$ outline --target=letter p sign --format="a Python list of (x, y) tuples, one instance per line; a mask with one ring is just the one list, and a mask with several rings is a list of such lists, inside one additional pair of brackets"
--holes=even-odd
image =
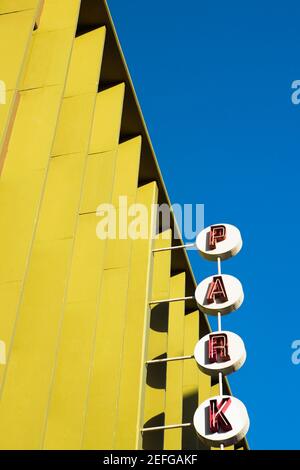
[(217, 243), (226, 239), (226, 227), (223, 225), (216, 225), (210, 227), (209, 238), (208, 245), (210, 250), (215, 249)]

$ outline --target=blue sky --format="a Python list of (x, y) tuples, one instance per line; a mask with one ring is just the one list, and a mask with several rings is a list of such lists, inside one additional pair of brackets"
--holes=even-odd
[[(245, 294), (244, 305), (236, 312), (223, 318), (223, 327), (242, 335), (249, 355), (245, 366), (229, 378), (233, 393), (246, 404), (252, 422), (248, 438), (252, 449), (299, 449), (298, 425), (300, 418), (298, 391), (300, 387), (300, 367), (291, 363), (291, 341), (300, 338), (300, 309), (297, 301), (299, 261), (298, 237), (300, 233), (299, 212), (299, 191), (300, 107), (291, 103), (291, 82), (300, 78), (299, 46), (300, 42), (300, 3), (296, 1), (213, 1), (190, 0), (184, 3), (178, 0), (108, 0), (111, 11), (172, 203), (205, 203), (205, 225), (223, 222), (232, 223), (240, 228), (244, 241), (243, 250), (234, 258), (223, 263), (223, 272), (234, 275), (242, 281)], [(202, 260), (196, 252), (190, 252), (191, 262), (198, 282), (216, 271), (215, 264)]]

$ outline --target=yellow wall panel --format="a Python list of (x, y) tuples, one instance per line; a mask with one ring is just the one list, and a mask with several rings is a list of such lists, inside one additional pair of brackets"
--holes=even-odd
[(28, 45), (31, 38), (31, 33), (33, 29), (35, 13), (35, 10), (30, 10), (7, 14), (0, 15), (0, 55), (1, 59), (0, 64), (0, 78), (5, 82), (7, 90), (16, 89), (18, 81)]
[[(4, 314), (0, 316), (0, 340), (5, 342), (6, 350), (6, 354), (8, 357), (9, 351), (11, 338), (13, 330), (15, 323), (17, 307), (19, 299), (19, 293), (20, 289), (21, 281), (7, 282), (0, 284), (0, 289), (1, 307)], [(0, 383), (2, 382), (5, 371), (6, 366), (0, 364)]]
[(9, 91), (7, 92), (6, 93), (6, 102), (5, 104), (1, 103), (0, 106), (0, 130), (4, 129), (6, 125), (7, 118), (9, 113), (10, 107), (12, 101), (13, 95), (13, 91)]
[(109, 151), (114, 149), (118, 145), (124, 96), (125, 87), (124, 83), (122, 83), (99, 93), (98, 93), (97, 97), (94, 122), (92, 132), (89, 154)]
[(110, 268), (123, 267), (128, 265), (129, 254), (132, 240), (130, 232), (132, 223), (134, 218), (128, 212), (135, 201), (136, 195), (141, 147), (141, 138), (137, 137), (129, 140), (119, 145), (116, 159), (114, 185), (112, 197), (112, 202), (116, 211), (116, 239), (110, 239), (107, 245), (106, 254), (104, 265), (104, 269)]
[[(49, 406), (46, 419), (45, 433), (42, 447), (46, 449), (77, 449), (81, 447), (91, 356), (97, 316), (97, 300), (104, 255), (104, 244), (96, 236), (96, 228), (97, 220), (95, 215), (79, 216), (78, 211), (80, 199), (82, 195), (82, 185), (91, 126), (97, 89), (104, 38), (104, 28), (93, 33), (83, 35), (75, 39), (68, 74), (65, 96), (76, 95), (87, 91), (91, 93), (64, 99), (56, 140), (56, 146), (53, 153), (67, 153), (71, 150), (85, 152), (57, 156), (51, 159), (47, 186), (49, 197), (46, 189), (45, 198), (49, 212), (41, 221), (41, 233), (46, 237), (48, 227), (50, 236), (75, 236), (72, 254), (72, 262), (68, 271), (68, 286), (65, 299), (61, 334), (58, 340), (58, 351), (53, 380), (49, 395)], [(86, 86), (83, 78), (87, 72), (84, 68), (84, 62), (94, 71), (90, 75), (94, 81)], [(96, 43), (100, 50), (95, 50)], [(75, 230), (75, 220), (77, 225)]]
[[(192, 422), (195, 411), (197, 409), (199, 401), (198, 397), (199, 379), (199, 369), (194, 359), (185, 360), (183, 366), (183, 422)], [(186, 314), (184, 320), (184, 356), (193, 355), (195, 346), (199, 339), (199, 311), (195, 310)], [(198, 449), (199, 443), (194, 427), (182, 428), (182, 449)], [(210, 380), (208, 376), (207, 382), (208, 382), (207, 386), (210, 387)]]
[[(48, 362), (45, 373), (50, 379), (53, 369), (58, 338), (59, 321), (62, 309), (70, 255), (73, 242), (72, 238), (74, 231), (80, 196), (85, 154), (77, 153), (50, 159), (44, 195), (39, 218), (39, 222), (30, 263), (30, 270), (25, 282), (24, 301), (25, 305), (21, 307), (21, 315), (23, 310), (30, 313), (34, 310), (42, 309), (47, 298), (43, 288), (33, 274), (37, 271), (43, 280), (43, 275), (38, 269), (39, 265), (35, 259), (34, 255), (41, 247), (45, 247), (45, 253), (44, 258), (40, 253), (39, 258), (45, 262), (41, 270), (47, 265), (50, 272), (44, 276), (49, 282), (48, 287), (51, 291), (51, 263), (48, 267), (48, 247), (58, 265), (53, 282), (51, 300), (44, 314), (49, 316), (50, 340), (49, 347), (45, 354), (45, 358)], [(35, 429), (34, 416), (32, 416), (33, 427), (37, 435), (23, 445), (27, 448), (36, 448), (43, 445), (44, 428), (50, 388), (50, 381), (46, 384), (45, 382), (36, 387), (42, 397), (35, 410), (38, 415)], [(78, 140), (79, 144), (73, 149), (87, 148), (92, 119), (93, 103), (97, 94), (95, 93), (85, 101), (90, 101), (89, 115), (85, 115), (85, 125)], [(4, 176), (17, 174), (12, 165), (12, 158), (10, 160)], [(61, 119), (58, 124), (58, 129), (61, 133), (66, 132), (66, 120)], [(42, 94), (55, 89), (55, 86), (51, 88), (31, 91), (36, 95)], [(28, 407), (25, 402), (24, 407), (24, 423), (27, 418), (30, 422)], [(59, 269), (63, 272), (60, 285), (55, 284), (59, 275)], [(24, 112), (19, 114), (19, 120), (26, 119), (26, 108)], [(34, 60), (27, 66), (34, 73)], [(37, 331), (43, 326), (33, 319), (34, 323), (37, 327)], [(30, 298), (30, 293), (34, 293), (35, 288), (39, 293)], [(47, 118), (51, 117), (51, 107), (49, 106)], [(58, 251), (60, 246), (65, 246), (63, 252)], [(65, 55), (63, 62), (68, 62), (68, 55)], [(44, 145), (47, 140), (43, 134), (42, 139)], [(13, 344), (12, 357), (14, 357), (15, 343)], [(47, 153), (48, 161), (50, 153), (50, 145)], [(61, 75), (63, 77), (66, 66), (64, 66)], [(14, 435), (11, 435), (10, 440), (14, 440)], [(41, 77), (41, 74), (37, 72), (37, 76)], [(55, 249), (52, 254), (52, 245)], [(28, 172), (33, 170), (25, 168)], [(12, 169), (9, 174), (10, 165)], [(57, 247), (58, 252), (54, 253)], [(53, 33), (43, 33), (49, 35)], [(35, 162), (31, 160), (31, 165)]]
[(6, 134), (8, 130), (8, 126), (12, 115), (15, 101), (17, 95), (15, 91), (11, 90), (12, 91), (6, 91), (6, 104), (0, 104), (0, 176), (1, 174), (2, 166), (5, 158), (5, 154), (3, 148), (4, 143), (6, 138)]
[[(103, 271), (106, 242), (97, 238), (96, 229), (99, 220), (95, 213), (79, 214), (72, 256), (61, 337), (58, 346), (58, 358), (50, 400), (44, 444), (44, 448), (80, 448), (83, 435), (89, 385), (89, 372), (93, 359), (96, 326), (99, 313), (99, 292), (101, 292), (100, 307), (101, 314), (106, 302), (106, 291), (111, 292), (113, 279), (119, 274), (123, 295), (114, 296), (115, 320), (119, 316), (120, 336), (123, 328), (128, 277), (128, 269), (112, 271)], [(70, 152), (74, 147), (69, 147), (71, 142), (77, 150), (88, 147), (88, 130), (91, 120), (84, 107), (84, 100), (97, 97), (94, 92), (64, 99), (54, 152), (52, 153)], [(96, 199), (97, 203), (111, 202), (119, 135), (119, 129), (115, 127), (111, 133), (116, 132), (114, 150), (110, 155), (93, 155), (88, 157), (82, 193), (81, 209)], [(75, 80), (76, 67), (71, 67), (69, 73), (69, 87), (77, 87), (81, 84)], [(83, 357), (76, 364), (72, 353), (81, 341)], [(77, 38), (76, 37), (74, 54), (82, 54), (86, 50), (80, 47), (76, 49)], [(110, 329), (109, 323), (112, 317), (108, 317), (107, 321), (103, 320), (104, 329)], [(95, 36), (86, 43), (94, 47)], [(74, 387), (72, 393), (65, 392), (72, 383)], [(112, 110), (108, 106), (105, 111), (109, 116)], [(101, 291), (101, 282), (108, 286)], [(96, 91), (97, 78), (95, 74), (94, 86)], [(64, 407), (64, 402), (68, 398), (68, 407)], [(76, 106), (69, 105), (71, 101), (76, 102)], [(77, 139), (81, 131), (80, 143)], [(59, 160), (63, 157), (59, 156), (53, 160)], [(98, 54), (98, 66), (101, 58)], [(115, 360), (120, 359), (116, 353)], [(97, 368), (103, 366), (97, 363)], [(65, 426), (60, 420), (64, 419)], [(65, 103), (68, 108), (64, 109)], [(96, 60), (94, 64), (96, 71)], [(94, 405), (92, 411), (94, 415)]]
[[(113, 288), (109, 279), (115, 279), (119, 272), (122, 280), (118, 285), (119, 287), (119, 293), (118, 297), (125, 299), (122, 304), (120, 316), (113, 319), (101, 320), (103, 324), (99, 331), (99, 335), (104, 334), (105, 338), (107, 337), (107, 330), (118, 327), (121, 335), (124, 328), (125, 314), (125, 300), (127, 295), (128, 269), (124, 269), (113, 270), (104, 271), (103, 276), (103, 283), (101, 299), (101, 305), (105, 305), (107, 301), (106, 295), (107, 292), (112, 293)], [(96, 199), (97, 203), (103, 201), (107, 202), (111, 200), (113, 178), (115, 163), (114, 161), (113, 164), (109, 163), (107, 169), (101, 167), (100, 171), (96, 171), (97, 165), (102, 160), (104, 160), (104, 155), (96, 157), (93, 155), (89, 157), (89, 162), (94, 162), (95, 159), (96, 166), (87, 170), (87, 175), (85, 187), (88, 188), (96, 188), (103, 186), (103, 176), (105, 173), (105, 181), (109, 180), (110, 182), (108, 189), (103, 192), (103, 187)], [(138, 157), (136, 154), (136, 150), (132, 155), (132, 149), (130, 145), (127, 145), (123, 151), (121, 149), (121, 161), (126, 157), (130, 158), (132, 157), (135, 162), (135, 173), (137, 176), (138, 168)], [(110, 389), (108, 393), (113, 395), (117, 401), (117, 393), (118, 389), (117, 384), (120, 379), (117, 375), (115, 369), (115, 385), (112, 390)], [(87, 429), (87, 435), (84, 446), (89, 446), (90, 439), (96, 439), (95, 446), (99, 448), (99, 438), (90, 436), (89, 431)], [(136, 184), (137, 177), (129, 179), (128, 183), (128, 188), (132, 195), (134, 190), (132, 186)], [(129, 260), (129, 252), (127, 252), (127, 260), (125, 261), (126, 256), (122, 253), (125, 265), (128, 266)], [(111, 155), (108, 155), (109, 159), (116, 157), (116, 152), (111, 152)], [(114, 413), (115, 403), (111, 400), (112, 406), (111, 413)], [(120, 354), (116, 354), (115, 361), (120, 361)], [(111, 240), (108, 240), (107, 247), (115, 243)], [(118, 185), (114, 190), (115, 195), (119, 189)], [(118, 308), (114, 309), (109, 308), (109, 311), (118, 311)], [(82, 408), (78, 402), (79, 409), (82, 413)], [(121, 340), (116, 343), (121, 347)], [(92, 420), (95, 418), (88, 418), (88, 423)], [(100, 316), (103, 308), (100, 307)], [(93, 424), (88, 424), (88, 428), (89, 430), (89, 426), (93, 426)], [(94, 403), (92, 409), (94, 414)], [(96, 175), (96, 180), (92, 177)], [(102, 357), (101, 353), (98, 360)], [(94, 214), (94, 220), (97, 220)], [(108, 172), (109, 167), (112, 169)], [(128, 243), (128, 239), (124, 242)], [(98, 267), (101, 263), (97, 263)], [(75, 412), (76, 418), (77, 416), (77, 412)], [(76, 428), (77, 430), (79, 425), (78, 424)], [(111, 251), (107, 248), (109, 253)], [(118, 239), (116, 242), (120, 242)]]
[[(41, 4), (40, 2), (26, 2), (21, 0), (18, 3), (18, 9), (22, 9), (22, 4), (38, 6), (38, 8), (7, 14), (0, 15), (0, 54), (1, 58), (0, 71), (1, 80), (5, 81), (7, 90), (16, 89), (32, 88), (50, 83), (64, 83), (64, 77), (68, 60), (65, 60), (71, 49), (72, 38), (78, 12), (76, 11), (71, 21), (68, 19), (69, 26), (73, 25), (73, 30), (69, 32), (69, 40), (63, 48), (64, 41), (62, 36), (60, 43), (56, 43), (55, 54), (52, 61), (50, 53), (53, 41), (49, 42), (49, 35), (41, 35), (40, 30), (33, 32), (34, 23)], [(10, 119), (11, 109), (0, 131), (0, 151), (2, 147), (4, 139), (4, 133), (8, 127), (8, 119)], [(42, 20), (47, 21), (50, 1), (47, 1), (41, 15)], [(27, 62), (27, 53), (30, 43), (32, 52)], [(21, 85), (19, 83), (24, 73), (26, 77), (25, 83)], [(10, 2), (10, 7), (14, 8), (15, 2)], [(6, 1), (2, 8), (7, 9)], [(60, 35), (66, 37), (66, 31)], [(56, 2), (51, 2), (54, 6)], [(34, 38), (33, 45), (31, 39)], [(40, 72), (41, 76), (37, 77)]]
[[(36, 171), (28, 175), (24, 175), (24, 179), (6, 180), (2, 179), (0, 187), (0, 222), (2, 229), (0, 235), (0, 254), (1, 258), (0, 269), (0, 283), (10, 281), (22, 280), (24, 274), (32, 232), (32, 225), (36, 215), (38, 207), (40, 190), (44, 177), (42, 171)], [(2, 307), (0, 297), (0, 306)]]
[[(70, 26), (75, 26), (77, 14), (71, 19), (67, 18), (69, 29), (51, 33), (37, 31), (33, 35), (37, 41), (33, 44), (31, 57), (26, 64), (25, 76), (27, 81), (24, 86), (29, 88), (39, 86), (44, 87), (21, 92), (0, 185), (0, 215), (5, 226), (0, 236), (4, 260), (6, 252), (9, 257), (1, 275), (0, 279), (21, 281), (8, 283), (0, 300), (1, 308), (6, 308), (6, 317), (2, 324), (9, 357), (5, 371), (0, 408), (0, 419), (6, 429), (6, 439), (1, 440), (1, 448), (17, 448), (34, 449), (42, 445), (47, 407), (55, 357), (72, 244), (72, 240), (78, 208), (83, 168), (83, 154), (77, 153), (68, 158), (53, 159), (50, 164), (36, 240), (33, 238), (54, 138), (74, 33)], [(42, 20), (47, 21), (47, 9), (42, 11)], [(60, 86), (43, 86), (57, 82)]]
[(53, 156), (86, 151), (88, 143), (90, 126), (93, 113), (95, 97), (94, 93), (88, 93), (90, 94), (77, 95), (72, 97), (64, 98), (62, 105), (58, 123), (58, 127), (54, 142), (52, 154)]
[[(6, 314), (1, 324), (10, 360), (5, 377), (1, 374), (1, 381), (5, 378), (0, 408), (1, 422), (10, 421), (6, 427), (7, 440), (1, 440), (2, 448), (38, 448), (43, 426), (43, 413), (46, 407), (48, 390), (43, 381), (45, 377), (40, 369), (50, 377), (57, 329), (65, 277), (59, 270), (66, 266), (71, 242), (66, 240), (56, 245), (35, 245), (33, 249), (23, 295), (23, 280), (27, 267), (44, 181), (46, 169), (48, 164), (55, 131), (65, 77), (66, 67), (60, 78), (61, 86), (30, 90), (20, 93), (20, 99), (9, 143), (0, 185), (0, 218), (5, 230), (1, 230), (1, 255), (5, 265), (1, 264), (0, 281), (19, 281), (7, 283), (0, 301), (1, 308), (5, 308)], [(33, 12), (26, 12), (26, 15), (13, 14), (4, 16), (14, 17), (13, 26), (14, 41), (10, 42), (16, 49), (10, 49), (13, 60), (5, 67), (12, 76), (17, 69), (20, 75), (25, 52), (21, 50), (16, 41), (21, 41), (24, 50), (25, 42), (25, 25), (31, 34), (33, 23)], [(69, 41), (62, 46), (66, 62), (71, 49), (72, 37), (69, 32)], [(38, 364), (32, 360), (28, 369), (24, 368), (27, 353), (41, 359)], [(5, 411), (16, 409), (20, 410), (11, 421)], [(36, 376), (41, 378), (42, 387), (27, 381)], [(47, 341), (43, 342), (45, 334), (49, 335), (52, 351), (47, 350)], [(30, 385), (38, 396), (42, 401), (30, 399), (31, 394)], [(25, 65), (29, 75), (35, 64), (31, 61)], [(22, 343), (26, 338), (32, 345), (22, 355), (27, 346)], [(33, 432), (27, 436), (23, 429), (32, 428)], [(47, 56), (47, 44), (44, 44), (44, 56)], [(49, 286), (51, 290), (51, 299), (48, 298)], [(35, 419), (32, 407), (36, 410), (37, 415)], [(54, 262), (59, 263), (55, 268)], [(38, 348), (33, 352), (34, 347)]]
[[(137, 137), (119, 145), (117, 151), (104, 152), (97, 154), (91, 154), (88, 158), (80, 213), (95, 212), (100, 203), (107, 203), (111, 201), (112, 186), (114, 186), (112, 201), (114, 207), (118, 208), (120, 200), (119, 196), (125, 196), (128, 205), (134, 202), (137, 183), (141, 145), (141, 138)], [(113, 181), (114, 172), (116, 176)]]
[[(144, 427), (164, 424), (165, 400), (165, 365), (159, 365), (155, 364), (147, 366), (147, 379), (145, 389), (144, 423)], [(147, 360), (154, 359), (166, 354), (167, 350), (168, 303), (164, 304), (151, 305), (151, 316), (147, 350)], [(171, 251), (163, 251), (153, 254), (153, 271), (151, 300), (160, 300), (169, 298), (170, 290)], [(160, 433), (148, 433), (143, 434), (143, 447), (148, 449), (151, 448), (156, 448), (162, 444), (157, 442)], [(171, 246), (172, 234), (169, 230), (157, 236), (154, 247), (159, 248)]]
[[(131, 239), (120, 240), (117, 232), (117, 239), (107, 239), (102, 285), (101, 289), (99, 313), (93, 368), (89, 396), (85, 434), (83, 448), (114, 448), (114, 424), (117, 417), (117, 407), (120, 381), (123, 338), (125, 327), (125, 321), (128, 286), (129, 264), (131, 243)], [(122, 170), (122, 161), (126, 157), (130, 160), (132, 156), (135, 163), (131, 166), (135, 175), (128, 182), (128, 188), (132, 195), (136, 189), (138, 166), (139, 148), (138, 152), (129, 145), (119, 146), (118, 151), (115, 155), (120, 162), (119, 166), (114, 160), (106, 169), (90, 171), (90, 175), (97, 173), (98, 186), (106, 188), (106, 179), (114, 183), (114, 187), (97, 196), (96, 201), (110, 202), (112, 197), (117, 197), (121, 185), (115, 183), (122, 175), (117, 173)], [(113, 374), (105, 387), (103, 387), (103, 380), (113, 370)], [(103, 421), (108, 423), (102, 433), (98, 423)], [(116, 285), (117, 289), (117, 296), (112, 295)], [(90, 155), (88, 162), (92, 161), (94, 155)], [(93, 186), (86, 182), (86, 188)], [(97, 157), (98, 160), (108, 152)], [(112, 256), (113, 252), (121, 258)], [(115, 171), (117, 176), (112, 177)]]
[(77, 450), (81, 448), (84, 419), (84, 413), (86, 409), (87, 392), (92, 352), (97, 309), (95, 301), (68, 302), (65, 307), (61, 337), (51, 399), (47, 419), (47, 425), (43, 449), (73, 449)]
[[(133, 243), (130, 266), (130, 275), (128, 287), (128, 296), (126, 310), (126, 323), (125, 327), (118, 406), (114, 449), (134, 449), (140, 447), (140, 429), (142, 422), (140, 414), (143, 407), (144, 394), (143, 390), (146, 370), (145, 363), (146, 344), (148, 340), (149, 320), (149, 308), (148, 304), (150, 292), (150, 280), (152, 261), (152, 236), (147, 239), (139, 239)], [(149, 209), (149, 231), (151, 235), (156, 221), (153, 212), (153, 206), (157, 201), (158, 196), (156, 183), (151, 183), (138, 189), (136, 203), (143, 204)]]
[(38, 30), (34, 31), (31, 44), (29, 50), (26, 69), (22, 78), (20, 86), (21, 90), (55, 85), (64, 83), (66, 73), (69, 61), (70, 54), (70, 50), (73, 40), (74, 28), (67, 28), (67, 29), (42, 32)]
[(8, 341), (9, 341), (13, 323), (14, 323), (16, 307), (16, 301), (17, 295), (20, 283), (20, 281), (11, 281), (11, 282), (0, 283), (0, 294), (2, 301), (2, 307), (5, 314), (0, 316), (0, 330), (1, 332), (0, 337), (9, 347)]
[(84, 163), (84, 155), (79, 153), (53, 158), (50, 161), (42, 208), (39, 219), (36, 240), (47, 240), (73, 237), (78, 209)]
[(116, 160), (117, 156), (117, 150), (113, 151), (90, 155), (88, 157), (83, 189), (83, 193), (80, 210), (80, 213), (95, 212), (100, 203), (108, 203), (111, 201)]
[(0, 14), (19, 11), (30, 9), (35, 9), (39, 4), (40, 0), (1, 0), (0, 7)]
[(92, 92), (96, 92), (98, 88), (100, 69), (104, 47), (106, 28), (102, 27), (81, 35), (75, 38), (73, 48), (68, 77), (65, 92), (65, 96), (71, 96), (76, 94)]
[(96, 228), (98, 220), (95, 213), (82, 215), (79, 218), (73, 254), (68, 295), (68, 301), (71, 302), (97, 299), (99, 284), (99, 280), (104, 258), (105, 242), (96, 237)]
[(49, 31), (57, 29), (62, 29), (70, 27), (75, 27), (77, 22), (80, 4), (80, 0), (46, 0), (44, 4), (41, 19), (39, 25), (39, 31), (45, 31), (43, 30)]
[[(17, 114), (0, 183), (0, 224), (6, 228), (0, 232), (0, 255), (5, 262), (1, 264), (0, 273), (0, 282), (12, 280), (21, 280), (24, 276), (33, 230), (39, 205), (44, 178), (44, 168), (48, 162), (56, 121), (61, 93), (61, 87), (52, 87), (48, 89), (44, 89), (22, 92)], [(49, 124), (45, 124), (47, 115)], [(39, 114), (40, 119), (36, 119)]]
[[(97, 317), (97, 302), (101, 280), (106, 242), (98, 239), (96, 235), (96, 228), (98, 221), (95, 213), (80, 215), (73, 255), (70, 281), (67, 298), (67, 305), (63, 324), (58, 363), (49, 413), (45, 448), (80, 448), (84, 422), (84, 414), (86, 410), (86, 396), (88, 388), (89, 372)], [(73, 385), (73, 393), (69, 395), (68, 407), (63, 407), (66, 396), (62, 391), (69, 389), (71, 381)], [(78, 361), (74, 360), (73, 351), (82, 341), (82, 346), (80, 350), (83, 357)], [(113, 176), (113, 171), (109, 178), (111, 182), (110, 193), (106, 194), (111, 199)], [(60, 419), (64, 419), (65, 426), (60, 425)], [(103, 174), (100, 174), (99, 184), (103, 179)], [(73, 375), (71, 372), (75, 366), (76, 371)], [(105, 173), (105, 177), (107, 180), (109, 174)], [(125, 278), (129, 272), (125, 272)]]
[[(9, 124), (13, 113), (16, 100), (16, 92), (20, 79), (30, 41), (36, 12), (33, 10), (29, 10), (11, 14), (4, 14), (0, 15), (0, 80), (5, 83), (6, 91), (6, 105), (0, 105), (1, 110), (0, 121), (0, 174), (5, 155), (6, 149), (3, 148), (4, 143), (7, 143), (6, 134), (9, 128)], [(7, 10), (8, 4), (1, 5), (4, 10)]]
[[(97, 238), (96, 231), (98, 220), (95, 214), (79, 215), (78, 224), (73, 252), (70, 279), (63, 322), (61, 338), (59, 345), (58, 360), (54, 378), (53, 391), (50, 403), (44, 447), (55, 449), (72, 448), (77, 449), (81, 447), (89, 377), (89, 373), (93, 348), (97, 316), (97, 302), (101, 280), (105, 246), (105, 242)], [(64, 406), (67, 399), (69, 406)], [(53, 160), (58, 160), (64, 157), (58, 157)]]
[[(182, 423), (183, 382), (183, 361), (168, 362), (167, 365), (165, 419), (166, 424), (178, 424)], [(184, 350), (184, 327), (185, 301), (170, 303), (169, 307), (168, 334), (167, 357), (174, 357), (183, 356)], [(171, 450), (177, 450), (181, 449), (182, 435), (182, 428), (165, 430), (164, 437), (164, 449)], [(185, 273), (181, 273), (172, 277), (170, 285), (170, 298), (185, 297)]]
[[(100, 301), (100, 315), (97, 330), (94, 369), (91, 380), (91, 386), (86, 428), (83, 448), (114, 448), (114, 424), (117, 417), (117, 408), (121, 370), (123, 337), (125, 328), (125, 321), (128, 286), (128, 280), (131, 239), (120, 240), (117, 232), (117, 239), (107, 241)], [(117, 165), (114, 161), (106, 168), (96, 169), (90, 169), (90, 176), (97, 175), (98, 187), (102, 188), (95, 201), (109, 202), (113, 193), (113, 198), (118, 199), (119, 191), (125, 188), (133, 197), (136, 190), (140, 151), (140, 142), (130, 142), (119, 146), (117, 154)], [(129, 167), (134, 174), (127, 180), (127, 187), (120, 184), (120, 180), (123, 176), (124, 159), (133, 161)], [(108, 180), (113, 181), (112, 174), (115, 170), (116, 174), (113, 191), (111, 187), (105, 190), (106, 186), (105, 181), (108, 174)], [(103, 388), (103, 378), (108, 376), (109, 373), (111, 378)], [(98, 424), (103, 421), (107, 423), (103, 432)], [(112, 295), (115, 285), (117, 289), (117, 296)], [(86, 188), (97, 186), (86, 182)], [(98, 162), (103, 156), (109, 153), (104, 153), (97, 157)], [(93, 154), (89, 158), (90, 163), (93, 158)], [(90, 206), (90, 210), (94, 207)], [(112, 316), (109, 312), (113, 312)]]
[[(132, 243), (131, 237), (125, 238), (126, 228), (126, 220), (128, 223), (128, 228), (130, 231), (130, 217), (127, 217), (127, 213), (125, 212), (125, 208), (117, 208), (115, 214), (116, 212), (116, 228), (115, 232), (116, 234), (115, 238), (110, 238), (107, 244), (104, 263), (104, 269), (118, 268), (128, 266), (128, 262)], [(124, 239), (120, 238), (124, 234)]]
[[(115, 424), (119, 392), (121, 370), (123, 337), (125, 329), (126, 308), (128, 288), (130, 251), (132, 243), (130, 239), (120, 240), (118, 232), (115, 239), (107, 239), (100, 300), (99, 317), (97, 332), (94, 361), (90, 387), (85, 435), (83, 443), (83, 448), (114, 448)], [(123, 185), (133, 197), (136, 190), (140, 151), (140, 145), (133, 146), (131, 142), (126, 145), (120, 145), (114, 155), (117, 159), (117, 165), (115, 160), (108, 163), (108, 167), (98, 167), (88, 169), (87, 173), (90, 179), (86, 180), (85, 188), (100, 188), (100, 193), (89, 193), (95, 195), (94, 203), (111, 201), (112, 195), (116, 200), (122, 187), (118, 182), (123, 176), (122, 171), (125, 157), (129, 162), (132, 158), (133, 162), (129, 167), (134, 173), (127, 182), (127, 188)], [(97, 156), (96, 162), (100, 161), (110, 153), (106, 152)], [(103, 388), (103, 378), (108, 376), (110, 373), (110, 379)], [(107, 423), (103, 432), (99, 423), (103, 421)], [(117, 296), (112, 295), (115, 285), (117, 289)], [(86, 210), (93, 210), (93, 205), (86, 206)], [(93, 159), (94, 155), (90, 155), (88, 165)], [(111, 182), (111, 186), (107, 188), (107, 180)], [(92, 182), (95, 175), (97, 179)], [(113, 179), (114, 171), (116, 175)], [(114, 186), (112, 191), (112, 182)]]
[(48, 163), (54, 136), (59, 109), (62, 91), (62, 86), (49, 87), (26, 91), (20, 93), (20, 99), (6, 158), (2, 176), (4, 178), (22, 178), (24, 174), (30, 171), (45, 168)]
[(120, 268), (122, 269), (104, 270), (101, 292), (101, 297), (98, 314), (98, 320), (95, 338), (95, 347), (91, 373), (91, 377), (87, 407), (86, 422), (83, 443), (83, 449), (112, 449), (113, 445), (119, 382), (125, 318), (128, 282), (128, 268)]
[[(163, 251), (153, 254), (153, 265), (152, 296), (152, 300), (161, 300), (169, 298), (170, 280), (171, 256), (171, 251), (167, 250), (168, 251)], [(162, 233), (156, 236), (154, 246), (155, 249), (164, 248), (171, 246), (172, 236), (171, 230), (167, 230)], [(151, 348), (149, 348), (148, 353), (148, 359), (152, 358)]]
[(218, 394), (218, 388), (214, 389), (211, 386), (211, 377), (206, 374), (205, 374), (199, 370), (199, 404), (201, 403), (214, 394)]
[(128, 206), (135, 201), (138, 178), (139, 166), (141, 151), (142, 140), (141, 136), (139, 136), (119, 144), (118, 151), (118, 155), (116, 165), (116, 175), (114, 185), (113, 204), (118, 208), (120, 203), (119, 196), (127, 195)]
[(57, 337), (59, 330), (62, 300), (65, 287), (66, 268), (71, 246), (71, 240), (60, 240), (52, 242), (43, 242), (36, 244), (35, 249), (32, 254), (29, 270), (18, 319), (16, 324), (13, 348), (9, 360), (0, 405), (0, 430), (1, 434), (0, 449), (36, 449), (40, 447), (43, 434), (45, 415), (47, 409), (48, 395), (55, 355)]

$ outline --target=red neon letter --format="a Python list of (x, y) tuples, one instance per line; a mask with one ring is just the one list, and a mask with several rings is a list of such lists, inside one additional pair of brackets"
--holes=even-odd
[(226, 418), (225, 413), (229, 406), (231, 402), (231, 398), (223, 398), (218, 406), (217, 400), (210, 400), (209, 415), (209, 423), (210, 431), (214, 433), (215, 432), (219, 432), (221, 431), (226, 432), (232, 430), (232, 427), (228, 419)]
[(228, 339), (227, 335), (223, 333), (218, 333), (220, 334), (210, 334), (209, 339), (209, 361), (210, 363), (219, 362), (224, 362), (230, 360), (230, 357), (228, 353)]
[(210, 227), (209, 240), (208, 245), (210, 250), (215, 249), (216, 247), (216, 243), (217, 243), (226, 239), (226, 227), (223, 225), (215, 225), (217, 226), (212, 226)]
[(222, 276), (214, 276), (213, 279), (208, 288), (207, 296), (206, 297), (207, 303), (212, 303), (216, 301), (216, 299), (221, 300), (219, 301), (224, 302), (228, 301), (228, 299), (223, 281)]

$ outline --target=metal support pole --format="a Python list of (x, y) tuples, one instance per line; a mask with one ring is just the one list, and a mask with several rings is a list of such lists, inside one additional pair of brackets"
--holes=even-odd
[(185, 297), (173, 298), (158, 300), (153, 300), (149, 302), (150, 305), (164, 303), (175, 302), (179, 301), (194, 300), (194, 296), (187, 296)]
[[(219, 395), (223, 396), (223, 377), (221, 372), (220, 371), (218, 375), (219, 381)], [(218, 331), (220, 331), (222, 330), (221, 319), (221, 312), (218, 312)], [(219, 256), (217, 260), (218, 264), (218, 274), (220, 277), (221, 273), (221, 259)], [(224, 450), (224, 444), (220, 444), (220, 450)]]
[(217, 262), (218, 260), (218, 275), (221, 275), (221, 259), (219, 256)]
[(161, 248), (153, 249), (152, 251), (153, 253), (158, 252), (174, 250), (180, 249), (187, 248), (195, 247), (197, 245), (194, 243), (190, 244), (187, 244), (174, 246)]
[[(217, 375), (219, 375), (219, 394), (222, 395), (223, 395), (223, 385), (222, 378), (222, 374), (221, 372)], [(222, 327), (221, 322), (221, 312), (218, 312), (218, 331), (221, 331)], [(222, 258), (218, 257), (218, 275), (221, 275), (221, 259)]]
[[(223, 379), (221, 371), (218, 375), (219, 375), (219, 395), (223, 396)], [(224, 444), (220, 444), (220, 450), (224, 450)]]
[(142, 428), (141, 431), (142, 433), (151, 431), (155, 431), (162, 430), (179, 428), (188, 427), (192, 425), (192, 423), (180, 423), (182, 424), (177, 424), (161, 426), (145, 428)]
[(161, 363), (175, 361), (181, 360), (185, 360), (194, 358), (193, 354), (188, 356), (183, 356), (173, 357), (158, 359), (150, 360), (146, 361), (146, 364), (150, 364)]
[(223, 380), (222, 374), (220, 371), (218, 375), (219, 377), (219, 394), (222, 395), (223, 395), (223, 382), (222, 378)]
[(218, 331), (221, 331), (222, 328), (221, 323), (221, 312), (218, 312)]

